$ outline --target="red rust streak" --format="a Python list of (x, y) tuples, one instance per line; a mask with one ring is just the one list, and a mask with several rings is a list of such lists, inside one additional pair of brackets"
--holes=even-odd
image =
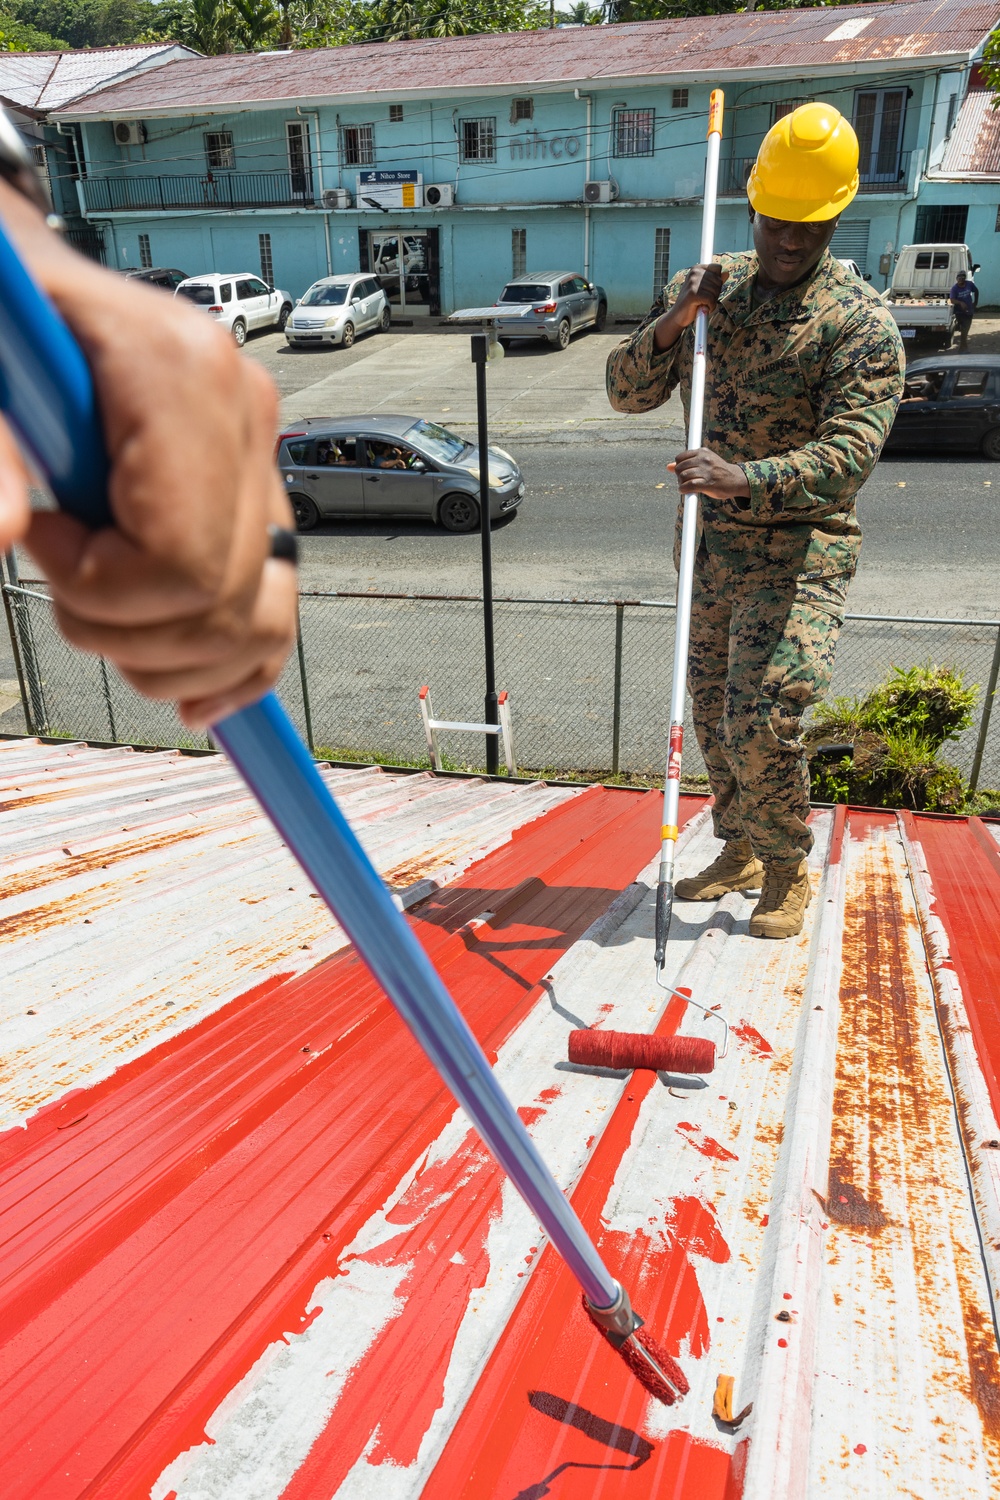
[[(454, 1105), (353, 953), (347, 950), (305, 976), (254, 991), (66, 1104), (89, 1117), (72, 1130), (56, 1131), (68, 1115), (46, 1109), (8, 1139), (0, 1186), (5, 1242), (0, 1251), (0, 1402), (6, 1439), (0, 1449), (0, 1491), (6, 1500), (116, 1500), (144, 1493), (178, 1452), (203, 1440), (205, 1421), (267, 1346), (299, 1325), (313, 1289), (451, 1117)], [(538, 983), (561, 954), (631, 879), (656, 848), (659, 813), (656, 794), (611, 793), (595, 788), (535, 820), (416, 915), (413, 925), (488, 1051), (494, 1054), (536, 1000)], [(508, 917), (469, 933), (468, 922), (542, 875)]]

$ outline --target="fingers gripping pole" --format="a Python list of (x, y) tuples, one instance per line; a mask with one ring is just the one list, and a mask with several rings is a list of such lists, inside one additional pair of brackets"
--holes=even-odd
[[(694, 563), (698, 536), (698, 494), (685, 494), (682, 498), (682, 531), (678, 580), (668, 753), (665, 780), (656, 908), (655, 950), (654, 956), (657, 969), (663, 969), (673, 898), (673, 870), (679, 819), (679, 802)], [(713, 90), (710, 102), (700, 264), (708, 264), (713, 255), (724, 97), (722, 90)], [(708, 313), (702, 307), (696, 315), (687, 447), (694, 450), (702, 445), (707, 358)]]

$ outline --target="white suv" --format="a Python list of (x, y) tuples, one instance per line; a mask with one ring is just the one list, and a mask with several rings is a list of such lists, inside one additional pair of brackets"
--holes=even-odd
[(391, 317), (388, 299), (377, 278), (372, 275), (354, 273), (326, 277), (314, 283), (298, 303), (285, 328), (287, 342), (293, 346), (340, 344), (345, 348), (352, 347), (356, 334), (370, 329), (388, 331)]
[(243, 346), (250, 330), (271, 327), (283, 331), (292, 309), (292, 299), (286, 291), (269, 287), (259, 278), (249, 273), (210, 274), (188, 278), (177, 286), (175, 295), (204, 308), (224, 327), (231, 331), (237, 345)]

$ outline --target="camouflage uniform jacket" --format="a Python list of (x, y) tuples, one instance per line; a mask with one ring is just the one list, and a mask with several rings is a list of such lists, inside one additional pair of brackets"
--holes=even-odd
[[(751, 499), (701, 499), (701, 523), (709, 548), (734, 563), (818, 578), (854, 572), (862, 536), (855, 512), (855, 494), (872, 471), (890, 429), (903, 388), (904, 354), (899, 330), (878, 295), (827, 252), (809, 280), (754, 307), (751, 292), (758, 264), (755, 251), (718, 257), (730, 274), (709, 323), (708, 366), (703, 445), (745, 470)], [(641, 327), (608, 357), (608, 396), (615, 410), (643, 413), (664, 403), (679, 383), (687, 418), (693, 354), (693, 326), (668, 350), (657, 354), (653, 345), (655, 320), (677, 300), (687, 272), (676, 275)]]

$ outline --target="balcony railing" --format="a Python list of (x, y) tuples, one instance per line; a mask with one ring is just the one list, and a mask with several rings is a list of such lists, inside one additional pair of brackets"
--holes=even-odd
[[(893, 153), (889, 161), (874, 154), (864, 163), (860, 176), (859, 194), (881, 194), (906, 193), (909, 176), (911, 152)], [(720, 194), (724, 197), (745, 197), (748, 178), (756, 157), (733, 158), (722, 164)]]
[(230, 172), (212, 172), (201, 175), (121, 176), (88, 176), (82, 183), (88, 212), (195, 210), (225, 210), (293, 206), (315, 206), (315, 197), (311, 175), (307, 172), (268, 171), (256, 173)]

